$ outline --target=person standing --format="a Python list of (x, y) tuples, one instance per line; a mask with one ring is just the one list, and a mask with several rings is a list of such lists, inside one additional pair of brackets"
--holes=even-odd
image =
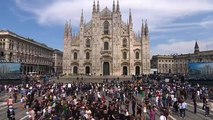
[(212, 109), (212, 107), (208, 99), (206, 99), (205, 106), (205, 116), (209, 116), (209, 111), (211, 107)]
[(12, 106), (10, 105), (7, 111), (7, 116), (9, 120), (15, 120), (15, 112)]
[(162, 110), (161, 113), (159, 120), (167, 120), (165, 115), (164, 114)]
[(206, 96), (203, 96), (202, 100), (203, 104), (202, 109), (205, 110), (206, 100), (207, 102)]
[(32, 109), (34, 108), (30, 109), (29, 114), (29, 119), (31, 120), (35, 120), (36, 114), (34, 109)]
[(136, 100), (137, 99), (133, 98), (132, 103), (132, 108), (133, 116), (135, 116), (135, 112), (136, 104)]
[(8, 100), (7, 101), (7, 105), (9, 106), (13, 105), (13, 100), (11, 96), (10, 96)]
[(153, 106), (150, 110), (149, 114), (150, 120), (155, 120), (156, 108)]
[(196, 115), (197, 111), (197, 105), (196, 101), (197, 97), (195, 90), (192, 94), (192, 98), (194, 107), (194, 112)]
[(181, 102), (181, 110), (180, 108), (181, 115), (180, 115), (183, 119), (185, 117), (186, 107), (187, 109), (187, 104), (184, 100), (182, 104)]

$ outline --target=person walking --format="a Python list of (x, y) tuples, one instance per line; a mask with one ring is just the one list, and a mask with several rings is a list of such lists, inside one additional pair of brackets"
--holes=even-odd
[(15, 120), (15, 113), (14, 108), (10, 105), (7, 111), (7, 114), (8, 120)]
[(195, 90), (192, 94), (192, 98), (194, 107), (194, 112), (196, 115), (197, 111), (197, 101), (196, 103), (197, 96)]
[(36, 114), (34, 109), (32, 108), (30, 108), (29, 115), (29, 119), (31, 120), (35, 120)]
[(7, 99), (7, 104), (8, 106), (12, 106), (13, 104), (13, 100), (11, 96), (10, 96), (8, 100)]
[(156, 109), (154, 105), (150, 110), (149, 114), (150, 120), (155, 120)]
[(132, 111), (134, 117), (135, 115), (136, 104), (136, 100), (133, 96), (132, 103)]
[(206, 101), (207, 99), (205, 95), (202, 99), (203, 104), (202, 109), (205, 110)]
[(209, 111), (211, 107), (212, 109), (212, 107), (208, 99), (206, 99), (205, 106), (205, 116), (209, 116)]
[(187, 104), (184, 100), (183, 103), (179, 104), (181, 105), (180, 110), (180, 117), (184, 118), (185, 117), (186, 107), (187, 109)]
[(161, 112), (161, 116), (160, 114), (159, 120), (167, 120), (165, 114), (164, 116), (164, 112), (162, 110)]

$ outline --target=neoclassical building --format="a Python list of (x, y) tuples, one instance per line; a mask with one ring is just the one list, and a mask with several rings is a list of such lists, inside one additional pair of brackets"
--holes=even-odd
[[(175, 55), (156, 55), (152, 56), (151, 64), (151, 68), (156, 68), (158, 71), (158, 73), (177, 73), (188, 74), (189, 72), (189, 64), (192, 63), (212, 63), (213, 61), (213, 50), (204, 51), (200, 51), (199, 48), (199, 46), (197, 42), (195, 42), (194, 51), (194, 53), (185, 54)], [(205, 69), (204, 71), (206, 71)]]
[(130, 9), (129, 14), (129, 18), (127, 22), (124, 22), (121, 18), (121, 13), (119, 4), (118, 0), (116, 4), (113, 0), (112, 11), (106, 7), (102, 10), (100, 10), (99, 2), (93, 3), (92, 14), (92, 18), (89, 22), (85, 23), (83, 13), (83, 9), (82, 11), (80, 19), (79, 33), (74, 35), (72, 29), (70, 21), (65, 24), (64, 43), (63, 68), (63, 73), (69, 75), (83, 74), (100, 75), (121, 75), (144, 74), (150, 74), (150, 43), (149, 32), (148, 28), (147, 21), (142, 22), (141, 31), (138, 35), (133, 30), (133, 25), (131, 11)]
[(35, 41), (35, 40), (23, 37), (13, 32), (6, 30), (0, 30), (0, 63), (10, 62), (14, 63), (21, 63), (21, 70), (23, 74), (26, 74), (30, 72), (43, 73), (51, 73), (53, 68), (53, 49), (44, 44)]
[(53, 72), (57, 74), (58, 74), (62, 73), (62, 69), (63, 57), (63, 52), (59, 50), (55, 49), (54, 48), (53, 55), (53, 60), (54, 58), (53, 63), (53, 68), (54, 66), (53, 70), (54, 68)]

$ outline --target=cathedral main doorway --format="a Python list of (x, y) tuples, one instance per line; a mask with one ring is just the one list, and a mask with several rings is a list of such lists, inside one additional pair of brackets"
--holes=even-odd
[(73, 74), (77, 75), (78, 73), (78, 68), (79, 67), (75, 66), (73, 68)]
[(109, 62), (104, 62), (103, 65), (103, 75), (110, 75), (110, 66)]
[(128, 74), (127, 69), (127, 67), (125, 65), (123, 68), (123, 75), (127, 75)]
[(137, 66), (135, 68), (135, 75), (140, 75), (140, 68), (141, 67)]

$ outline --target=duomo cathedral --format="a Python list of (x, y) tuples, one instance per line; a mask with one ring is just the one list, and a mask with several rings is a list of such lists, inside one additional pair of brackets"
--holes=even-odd
[(84, 22), (83, 9), (82, 11), (80, 19), (79, 33), (77, 35), (71, 34), (73, 33), (71, 23), (69, 22), (65, 23), (64, 42), (63, 67), (63, 73), (69, 75), (77, 75), (81, 74), (86, 75), (111, 75), (115, 76), (120, 75), (129, 75), (150, 74), (150, 44), (149, 31), (147, 21), (143, 21), (141, 24), (141, 30), (139, 34), (133, 31), (133, 25), (131, 11), (130, 9), (129, 14), (128, 22), (124, 22), (121, 17), (121, 13), (120, 8), (119, 1), (113, 1), (112, 10), (111, 10), (106, 7), (102, 10), (100, 10), (99, 1), (93, 3), (92, 14), (92, 19), (88, 22)]

